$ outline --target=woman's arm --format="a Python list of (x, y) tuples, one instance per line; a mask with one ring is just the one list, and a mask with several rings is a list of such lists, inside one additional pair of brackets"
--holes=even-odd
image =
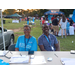
[(19, 49), (17, 48), (15, 48), (15, 51), (19, 51)]

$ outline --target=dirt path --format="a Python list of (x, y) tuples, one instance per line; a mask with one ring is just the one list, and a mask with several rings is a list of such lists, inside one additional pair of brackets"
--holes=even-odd
[(12, 30), (15, 32), (17, 32), (21, 30), (21, 28), (17, 28), (19, 29), (9, 29)]
[(20, 34), (16, 34), (15, 32), (19, 32), (23, 29), (21, 28), (17, 28), (19, 29), (9, 29), (13, 31), (14, 31), (15, 35), (16, 36), (20, 36)]

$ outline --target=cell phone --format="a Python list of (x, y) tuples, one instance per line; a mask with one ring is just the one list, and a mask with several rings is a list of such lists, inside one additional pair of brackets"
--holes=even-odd
[(28, 51), (28, 55), (33, 55), (34, 53), (34, 51)]

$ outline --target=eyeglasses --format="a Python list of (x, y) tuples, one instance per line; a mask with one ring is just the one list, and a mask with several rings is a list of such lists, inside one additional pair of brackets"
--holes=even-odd
[(30, 29), (26, 29), (28, 30), (24, 29), (24, 31), (30, 31)]

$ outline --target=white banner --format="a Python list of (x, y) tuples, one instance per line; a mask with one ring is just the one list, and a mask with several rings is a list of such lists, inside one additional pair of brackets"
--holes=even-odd
[(19, 23), (19, 20), (12, 20), (12, 23)]

